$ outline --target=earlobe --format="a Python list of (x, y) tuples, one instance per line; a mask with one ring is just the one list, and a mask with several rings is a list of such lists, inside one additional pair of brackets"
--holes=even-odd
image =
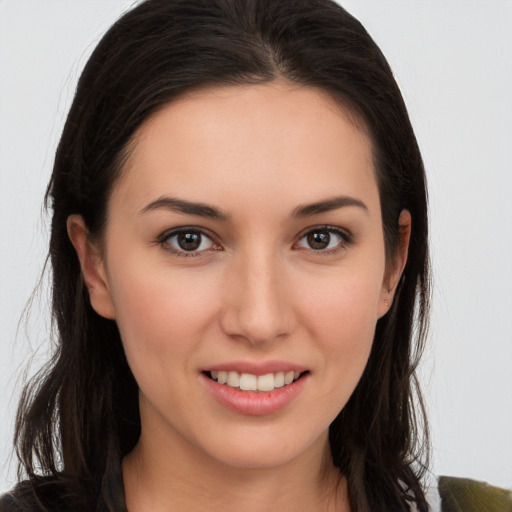
[(409, 210), (403, 210), (400, 214), (398, 222), (399, 238), (399, 243), (393, 261), (388, 267), (383, 285), (382, 294), (382, 307), (381, 316), (385, 314), (392, 305), (395, 293), (406, 264), (408, 255), (408, 250), (411, 232), (411, 216)]
[(99, 315), (105, 318), (111, 319), (115, 319), (115, 311), (111, 296), (103, 257), (98, 247), (91, 241), (87, 227), (82, 216), (75, 214), (68, 217), (67, 222), (67, 227), (68, 235), (76, 251), (80, 264), (83, 277), (88, 290), (92, 307)]

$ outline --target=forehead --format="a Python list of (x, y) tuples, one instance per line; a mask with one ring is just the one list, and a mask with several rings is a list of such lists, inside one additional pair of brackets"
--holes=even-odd
[(375, 195), (376, 185), (370, 140), (352, 115), (344, 109), (327, 94), (319, 89), (279, 83), (208, 88), (190, 93), (164, 106), (143, 124), (135, 134), (131, 152), (112, 195), (122, 195), (124, 200), (140, 206), (159, 195), (185, 195), (188, 199), (222, 203), (236, 196), (257, 196), (263, 201), (272, 197), (282, 203), (285, 199), (299, 203), (334, 195), (333, 187), (337, 188), (336, 193)]

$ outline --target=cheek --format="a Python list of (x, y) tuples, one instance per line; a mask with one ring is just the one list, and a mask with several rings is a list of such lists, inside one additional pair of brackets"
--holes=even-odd
[(303, 298), (302, 309), (307, 312), (311, 329), (316, 331), (316, 335), (322, 337), (325, 333), (335, 344), (338, 336), (342, 339), (347, 348), (353, 345), (357, 346), (361, 340), (372, 338), (374, 329), (378, 318), (378, 311), (381, 289), (381, 279), (377, 277), (373, 278), (367, 274), (359, 275), (352, 275), (334, 276), (320, 283), (316, 282), (314, 286), (309, 286), (303, 281), (304, 289), (299, 293)]
[(341, 409), (358, 382), (366, 365), (372, 346), (377, 321), (380, 292), (380, 279), (377, 273), (374, 277), (355, 273), (348, 278), (346, 274), (342, 277), (327, 280), (322, 287), (318, 287), (308, 293), (302, 292), (304, 299), (302, 306), (303, 316), (311, 338), (316, 340), (317, 348), (322, 351), (325, 358), (325, 370), (330, 379), (330, 391), (339, 395)]
[(210, 279), (188, 272), (171, 272), (161, 265), (138, 267), (125, 260), (111, 275), (111, 282), (116, 285), (110, 289), (116, 312), (116, 320), (130, 365), (139, 367), (139, 371), (150, 371), (173, 361), (179, 361), (186, 366), (186, 359), (200, 341), (202, 332), (206, 328), (214, 314), (213, 307), (215, 303), (215, 288)]

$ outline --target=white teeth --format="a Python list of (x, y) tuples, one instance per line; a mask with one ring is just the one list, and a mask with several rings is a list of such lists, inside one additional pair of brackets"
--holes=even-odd
[(263, 376), (258, 376), (257, 383), (257, 389), (260, 391), (270, 391), (274, 389), (275, 385), (274, 380), (275, 382), (274, 376), (271, 372), (270, 374), (262, 375)]
[(231, 387), (240, 389), (244, 391), (260, 391), (265, 392), (272, 391), (292, 383), (300, 377), (300, 372), (293, 372), (295, 371), (273, 373), (257, 376), (253, 374), (245, 373), (240, 374), (235, 371), (210, 371), (211, 378), (221, 384), (225, 384)]
[(239, 387), (240, 383), (240, 376), (237, 372), (233, 371), (229, 371), (227, 374), (227, 384), (231, 387)]
[(244, 373), (240, 375), (239, 386), (241, 390), (254, 391), (258, 389), (257, 385), (257, 381), (258, 379), (255, 375)]
[(284, 372), (279, 372), (274, 375), (274, 387), (277, 388), (283, 387), (285, 385), (285, 381)]

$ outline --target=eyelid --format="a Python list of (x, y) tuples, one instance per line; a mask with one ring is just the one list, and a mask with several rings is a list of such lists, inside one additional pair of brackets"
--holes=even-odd
[[(191, 225), (192, 226), (181, 226), (169, 229), (165, 231), (156, 238), (156, 243), (162, 246), (163, 249), (177, 256), (184, 257), (189, 257), (200, 256), (212, 250), (221, 250), (222, 248), (216, 239), (215, 235), (205, 228)], [(200, 235), (209, 239), (215, 247), (197, 251), (188, 251), (172, 247), (167, 241), (170, 238), (186, 232), (198, 232)]]
[[(216, 236), (208, 230), (202, 227), (192, 225), (188, 226), (181, 226), (169, 229), (165, 231), (156, 238), (155, 242), (163, 247), (163, 249), (175, 255), (183, 257), (200, 256), (212, 250), (222, 250), (222, 247), (217, 240)], [(353, 234), (345, 228), (331, 225), (318, 225), (314, 226), (310, 226), (299, 233), (296, 237), (296, 241), (293, 245), (296, 250), (305, 250), (320, 255), (328, 255), (339, 251), (355, 242)], [(201, 235), (209, 239), (215, 247), (196, 251), (187, 251), (171, 247), (167, 240), (183, 232), (197, 232)], [(310, 233), (317, 231), (324, 231), (335, 234), (344, 240), (334, 247), (327, 249), (317, 249), (301, 247), (297, 247), (298, 242)]]
[(332, 248), (320, 250), (316, 250), (312, 248), (299, 247), (298, 250), (307, 250), (315, 254), (322, 255), (331, 254), (336, 252), (351, 245), (355, 242), (354, 236), (350, 231), (345, 228), (342, 228), (338, 226), (328, 225), (319, 225), (315, 226), (311, 226), (302, 231), (297, 235), (295, 245), (310, 233), (317, 231), (324, 231), (338, 235), (343, 239), (343, 242)]

